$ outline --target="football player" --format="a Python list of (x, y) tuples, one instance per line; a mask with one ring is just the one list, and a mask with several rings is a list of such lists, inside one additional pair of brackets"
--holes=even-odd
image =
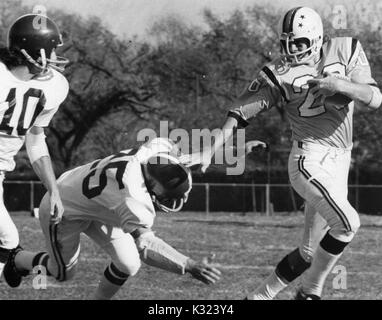
[(48, 274), (63, 282), (73, 277), (79, 256), (80, 246), (80, 234), (85, 233), (109, 255), (111, 260), (105, 270), (94, 296), (95, 299), (111, 299), (128, 278), (135, 275), (139, 271), (141, 258), (147, 264), (181, 275), (189, 273), (195, 278), (207, 284), (215, 283), (220, 277), (220, 271), (211, 266), (206, 262), (198, 262), (180, 253), (155, 235), (152, 229), (156, 213), (154, 206), (166, 212), (178, 212), (187, 200), (192, 187), (191, 171), (178, 161), (177, 146), (167, 139), (158, 138), (135, 149), (121, 151), (120, 153), (89, 163), (66, 172), (58, 180), (58, 185), (65, 210), (62, 220), (59, 224), (50, 224), (49, 200), (46, 194), (42, 200), (39, 209), (39, 218), (46, 241), (47, 252), (32, 253), (19, 248), (11, 255), (4, 269), (4, 278), (11, 287), (19, 286), (22, 276), (27, 274), (37, 266), (43, 266)]
[(63, 211), (54, 173), (47, 146), (45, 141), (44, 128), (48, 126), (52, 118), (67, 95), (69, 87), (66, 78), (60, 73), (69, 60), (56, 56), (56, 48), (63, 44), (60, 32), (56, 24), (48, 17), (35, 14), (29, 14), (20, 17), (12, 24), (8, 32), (7, 47), (0, 48), (0, 206), (0, 276), (11, 250), (17, 247), (19, 243), (18, 232), (4, 204), (3, 195), (3, 183), (5, 172), (14, 170), (15, 166), (14, 158), (25, 142), (28, 155), (34, 170), (42, 181), (49, 192), (49, 209), (53, 220), (58, 221)]
[[(350, 243), (360, 226), (360, 220), (358, 214), (347, 199), (347, 181), (351, 156), (353, 127), (352, 122), (354, 105), (360, 108), (373, 110), (381, 106), (382, 96), (376, 82), (372, 77), (369, 63), (361, 44), (357, 39), (349, 37), (332, 38), (324, 43), (323, 26), (319, 14), (310, 7), (297, 7), (288, 11), (280, 21), (280, 34), (281, 56), (263, 67), (256, 78), (232, 106), (223, 128), (224, 133), (217, 137), (212, 148), (193, 154), (184, 156), (180, 161), (191, 164), (201, 163), (204, 171), (210, 164), (213, 153), (224, 144), (238, 126), (244, 127), (248, 125), (250, 119), (276, 105), (282, 105), (291, 124), (293, 144), (289, 158), (288, 171), (291, 184), (298, 194), (305, 199), (305, 229), (302, 241), (299, 247), (282, 259), (268, 279), (252, 294), (248, 295), (248, 299), (272, 299), (290, 283), (305, 272), (302, 283), (296, 298), (301, 299), (320, 299), (325, 279), (341, 255), (346, 246)], [(314, 237), (320, 238), (317, 248), (313, 247)], [(316, 212), (324, 219), (325, 223), (319, 222)], [(330, 228), (323, 234), (326, 225)]]

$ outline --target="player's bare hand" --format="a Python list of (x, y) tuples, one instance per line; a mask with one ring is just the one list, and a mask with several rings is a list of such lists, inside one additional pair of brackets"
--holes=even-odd
[(50, 207), (51, 223), (56, 224), (58, 224), (61, 220), (64, 212), (64, 208), (60, 197), (58, 191), (55, 191), (50, 194)]
[(307, 83), (309, 86), (314, 97), (317, 98), (320, 96), (331, 96), (338, 92), (338, 85), (339, 77), (338, 77), (331, 73), (325, 72), (323, 76), (308, 80)]
[(261, 149), (267, 150), (269, 148), (267, 144), (267, 143), (257, 140), (253, 140), (246, 142), (245, 147), (245, 153), (248, 154), (256, 150)]
[(188, 167), (190, 167), (196, 165), (201, 165), (201, 171), (204, 173), (210, 165), (211, 163), (211, 153), (208, 149), (204, 151), (190, 154), (185, 154), (179, 157), (180, 162)]
[(204, 261), (198, 262), (191, 259), (190, 258), (187, 262), (186, 268), (186, 272), (190, 273), (194, 278), (206, 284), (214, 284), (215, 282), (220, 280), (221, 272), (217, 269), (211, 266), (211, 265)]

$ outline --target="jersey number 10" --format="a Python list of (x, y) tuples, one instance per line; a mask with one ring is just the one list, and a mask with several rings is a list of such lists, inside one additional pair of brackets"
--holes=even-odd
[(44, 108), (46, 101), (43, 91), (38, 89), (31, 88), (27, 91), (25, 93), (22, 97), (23, 98), (16, 101), (16, 88), (11, 88), (5, 101), (7, 104), (8, 102), (8, 107), (4, 113), (0, 125), (0, 131), (6, 132), (8, 134), (16, 134), (20, 136), (25, 136), (26, 132), (34, 122), (36, 118)]

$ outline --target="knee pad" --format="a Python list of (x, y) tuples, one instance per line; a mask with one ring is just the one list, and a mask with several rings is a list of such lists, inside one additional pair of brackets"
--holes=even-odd
[(310, 267), (311, 263), (304, 260), (304, 259), (300, 253), (299, 248), (297, 248), (282, 259), (277, 266), (275, 271), (278, 277), (286, 283), (290, 283), (302, 274), (306, 270)]

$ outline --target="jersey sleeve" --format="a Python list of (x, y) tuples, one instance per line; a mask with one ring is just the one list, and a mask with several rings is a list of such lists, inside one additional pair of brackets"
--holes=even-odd
[(150, 228), (153, 226), (155, 215), (155, 211), (152, 203), (141, 201), (135, 198), (131, 197), (126, 197), (124, 201), (117, 207), (114, 210), (121, 219), (121, 226), (124, 232), (130, 233), (139, 228)]
[(353, 38), (349, 38), (348, 49), (349, 54), (348, 63), (346, 67), (346, 75), (354, 82), (358, 83), (362, 83), (372, 85), (377, 85), (377, 83), (373, 77), (372, 77), (370, 65), (366, 55), (361, 44), (357, 39)]
[(148, 142), (147, 142), (140, 147), (137, 153), (137, 157), (141, 163), (145, 163), (150, 157), (154, 156), (159, 153), (165, 153), (173, 155), (175, 157), (179, 156), (179, 152), (180, 152), (178, 147), (172, 140), (165, 138), (160, 138), (155, 138)]
[(66, 98), (68, 94), (69, 90), (69, 86), (68, 82), (65, 77), (60, 74), (58, 79), (44, 90), (45, 98), (46, 98), (45, 105), (43, 110), (36, 118), (33, 125), (40, 127), (47, 127), (55, 114), (58, 110), (60, 105)]
[(236, 119), (240, 127), (246, 127), (249, 123), (249, 119), (256, 117), (259, 113), (269, 109), (278, 104), (282, 98), (282, 88), (279, 81), (270, 68), (264, 67), (260, 72), (257, 78), (253, 81), (250, 84), (241, 95), (234, 103), (233, 107), (228, 111), (228, 116)]

